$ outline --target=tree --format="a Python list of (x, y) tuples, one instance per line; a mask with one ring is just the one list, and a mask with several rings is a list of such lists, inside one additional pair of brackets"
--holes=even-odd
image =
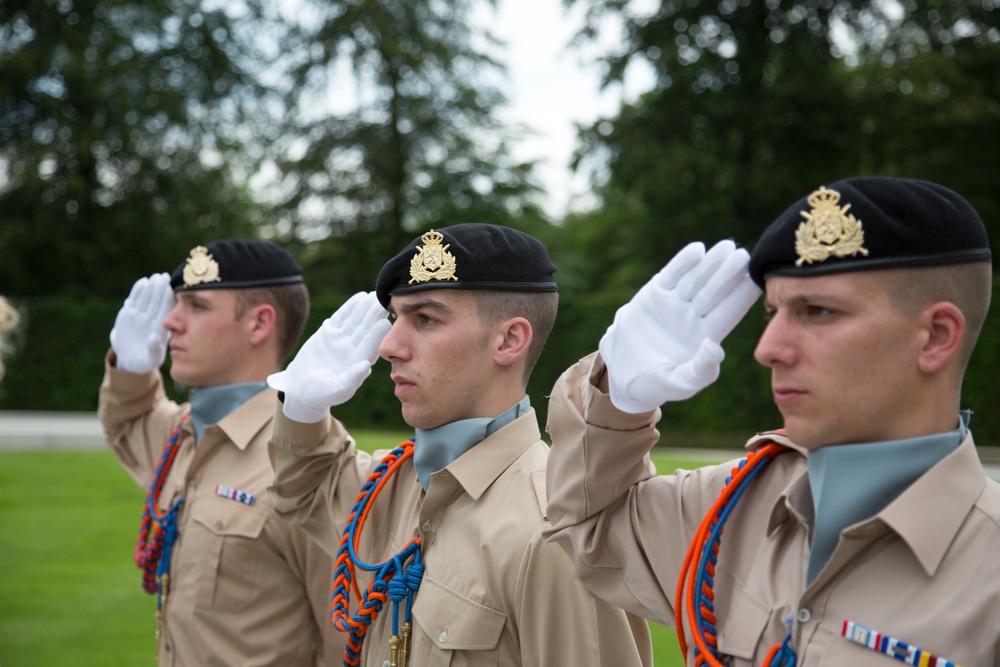
[(624, 36), (620, 49), (605, 56), (606, 83), (620, 81), (630, 64), (641, 60), (654, 71), (655, 87), (611, 118), (600, 119), (582, 132), (578, 163), (607, 161), (606, 179), (599, 184), (604, 206), (567, 224), (582, 231), (570, 235), (578, 257), (601, 252), (607, 260), (582, 282), (637, 286), (689, 240), (730, 237), (750, 246), (766, 225), (808, 189), (848, 176), (880, 173), (937, 179), (961, 191), (987, 215), (997, 210), (988, 176), (1000, 165), (1000, 146), (995, 139), (1000, 119), (996, 81), (987, 64), (996, 60), (1000, 34), (993, 2), (867, 2), (840, 0), (682, 2), (666, 0), (649, 14), (636, 14), (627, 2), (576, 1), (587, 6), (589, 20), (581, 38), (590, 39), (609, 16), (620, 20)]
[(158, 268), (170, 271), (192, 246), (222, 236), (250, 235), (259, 213), (245, 189), (241, 156), (254, 147), (254, 113), (262, 92), (247, 66), (250, 35), (244, 24), (254, 19), (247, 6), (242, 17), (205, 6), (198, 0), (10, 0), (0, 4), (0, 237), (0, 282), (6, 294), (20, 295), (123, 295), (133, 280)]
[(282, 179), (278, 196), (282, 219), (276, 233), (308, 242), (321, 239), (306, 256), (313, 281), (352, 289), (370, 288), (379, 266), (408, 242), (416, 230), (465, 222), (503, 222), (532, 226), (545, 222), (533, 198), (537, 190), (531, 176), (532, 164), (516, 162), (509, 154), (510, 132), (499, 123), (494, 111), (506, 101), (494, 83), (503, 69), (486, 53), (492, 42), (487, 32), (472, 26), (469, 0), (348, 0), (336, 3), (308, 2), (309, 25), (300, 25), (297, 38), (287, 50), (287, 106), (296, 111), (279, 143), (277, 164)]
[[(1000, 212), (992, 178), (1000, 166), (1000, 99), (993, 69), (1000, 53), (1000, 20), (993, 1), (869, 2), (850, 0), (723, 0), (712, 2), (662, 0), (651, 12), (639, 13), (627, 0), (569, 0), (589, 10), (581, 40), (596, 38), (609, 19), (619, 20), (624, 36), (603, 60), (608, 85), (622, 80), (629, 66), (641, 62), (655, 74), (651, 91), (582, 130), (577, 165), (594, 169), (601, 206), (566, 219), (556, 264), (570, 271), (571, 298), (591, 294), (618, 296), (609, 306), (621, 304), (687, 242), (701, 240), (709, 244), (727, 236), (750, 248), (764, 228), (791, 203), (818, 186), (849, 176), (883, 174), (935, 180), (957, 189), (975, 205), (998, 241)], [(663, 428), (675, 431), (757, 430), (781, 425), (770, 398), (768, 372), (753, 361), (752, 353), (764, 323), (751, 313), (726, 339), (725, 378), (689, 401), (664, 407)], [(984, 414), (996, 399), (989, 360), (996, 335), (987, 327), (966, 377), (963, 402), (981, 413), (976, 434), (991, 444), (1000, 428)]]

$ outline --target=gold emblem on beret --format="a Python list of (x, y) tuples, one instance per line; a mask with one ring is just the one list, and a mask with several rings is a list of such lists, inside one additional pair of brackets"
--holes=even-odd
[(861, 222), (848, 212), (850, 204), (839, 207), (840, 193), (821, 187), (808, 196), (807, 200), (811, 207), (810, 211), (799, 212), (805, 219), (796, 230), (795, 250), (799, 257), (795, 264), (799, 267), (804, 263), (822, 262), (831, 256), (842, 257), (860, 254), (867, 256), (869, 251), (863, 247), (864, 235)]
[(204, 246), (198, 246), (192, 249), (183, 271), (183, 279), (185, 286), (190, 287), (200, 284), (220, 281), (219, 265), (213, 257)]
[(410, 271), (411, 279), (408, 284), (427, 282), (432, 279), (443, 280), (458, 280), (455, 275), (456, 267), (456, 258), (448, 250), (450, 244), (442, 246), (444, 235), (432, 229), (420, 237), (424, 247), (417, 247), (417, 253), (411, 260)]

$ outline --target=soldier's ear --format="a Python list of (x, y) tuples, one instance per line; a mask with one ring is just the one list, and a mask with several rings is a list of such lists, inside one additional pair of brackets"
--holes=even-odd
[(533, 335), (532, 327), (526, 318), (516, 317), (505, 321), (497, 329), (497, 345), (494, 351), (494, 359), (497, 364), (505, 366), (513, 364), (524, 357), (530, 345)]
[(250, 339), (251, 344), (258, 345), (267, 339), (275, 328), (277, 316), (274, 307), (269, 304), (259, 304), (249, 309), (247, 320), (247, 325), (249, 329)]
[(918, 357), (918, 367), (921, 372), (932, 374), (940, 371), (957, 358), (966, 334), (966, 324), (964, 315), (954, 303), (943, 301), (935, 303), (924, 309), (919, 318), (924, 338)]

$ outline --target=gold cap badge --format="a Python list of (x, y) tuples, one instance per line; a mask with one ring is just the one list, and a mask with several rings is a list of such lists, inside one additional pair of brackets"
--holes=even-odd
[(807, 200), (811, 207), (810, 211), (799, 212), (805, 219), (796, 230), (795, 250), (799, 258), (795, 264), (800, 267), (804, 263), (822, 262), (831, 256), (844, 257), (857, 254), (868, 255), (868, 250), (862, 246), (864, 242), (864, 234), (861, 221), (847, 212), (851, 204), (838, 207), (840, 193), (821, 187), (808, 196)]
[(432, 229), (420, 237), (424, 247), (417, 247), (417, 254), (411, 259), (410, 270), (411, 279), (408, 284), (427, 282), (432, 279), (443, 280), (458, 280), (455, 275), (456, 267), (456, 258), (448, 250), (450, 244), (442, 246), (444, 235)]
[(219, 266), (205, 246), (198, 246), (192, 249), (183, 271), (183, 279), (185, 286), (190, 287), (200, 284), (220, 281)]

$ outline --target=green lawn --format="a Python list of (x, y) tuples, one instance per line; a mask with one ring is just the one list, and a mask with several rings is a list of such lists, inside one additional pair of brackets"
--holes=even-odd
[[(109, 451), (0, 452), (0, 667), (76, 667), (155, 666), (153, 622), (155, 599), (141, 591), (139, 572), (131, 560), (144, 494), (119, 467)], [(657, 666), (681, 665), (672, 630), (653, 627)], [(366, 449), (394, 447), (405, 437), (398, 433), (367, 431), (354, 434)], [(656, 458), (657, 469), (666, 473), (678, 467), (699, 466), (700, 461), (671, 459), (661, 455)]]

